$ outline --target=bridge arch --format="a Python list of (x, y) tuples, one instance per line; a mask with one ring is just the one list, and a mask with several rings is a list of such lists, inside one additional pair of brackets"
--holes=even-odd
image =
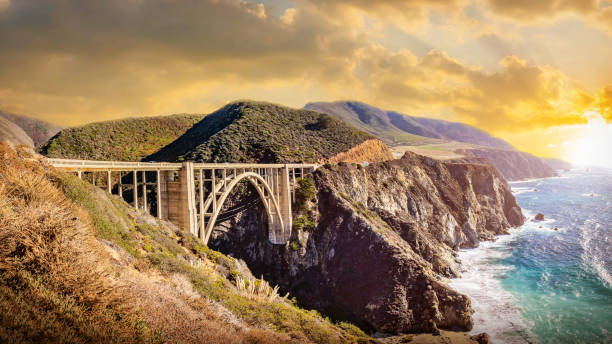
[[(255, 188), (261, 199), (264, 205), (268, 219), (269, 240), (272, 242), (284, 242), (291, 234), (291, 228), (287, 228), (283, 221), (278, 200), (274, 195), (271, 188), (263, 177), (257, 173), (253, 172), (243, 172), (232, 179), (226, 186), (221, 195), (216, 201), (217, 206), (208, 220), (202, 238), (203, 242), (207, 244), (213, 231), (216, 220), (220, 213), (224, 203), (237, 184), (246, 179)], [(205, 204), (205, 208), (201, 210), (201, 214), (204, 214), (206, 210), (210, 207), (211, 201), (210, 197), (216, 197), (216, 190), (221, 187), (214, 186), (215, 192), (211, 193)]]
[(106, 175), (100, 185), (105, 187), (111, 195), (115, 189), (120, 198), (124, 198), (125, 192), (133, 196), (132, 203), (136, 209), (151, 213), (150, 204), (156, 204), (156, 214), (159, 219), (167, 220), (189, 231), (206, 244), (210, 238), (214, 223), (221, 214), (221, 207), (237, 184), (246, 179), (254, 186), (266, 209), (269, 227), (268, 240), (274, 244), (285, 244), (291, 235), (292, 219), (292, 201), (295, 197), (297, 179), (315, 171), (318, 165), (314, 164), (203, 163), (185, 162), (177, 163), (102, 161), (60, 159), (49, 159), (50, 164), (59, 170), (75, 174), (81, 179), (84, 173), (90, 174), (94, 186), (102, 173)]

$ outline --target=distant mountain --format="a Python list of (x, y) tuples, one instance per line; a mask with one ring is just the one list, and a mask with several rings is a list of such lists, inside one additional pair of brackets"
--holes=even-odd
[(465, 156), (465, 159), (458, 159), (459, 161), (476, 162), (483, 162), (494, 166), (508, 180), (513, 181), (534, 178), (541, 178), (550, 177), (556, 175), (553, 169), (543, 159), (524, 152), (484, 148), (483, 148), (477, 149), (460, 149), (456, 150), (457, 153)]
[(360, 102), (352, 101), (338, 101), (336, 102), (321, 102), (309, 103), (304, 107), (307, 109), (329, 114), (371, 134), (379, 138), (389, 145), (417, 145), (446, 141), (456, 141), (480, 145), (500, 149), (515, 150), (510, 144), (479, 129), (462, 123), (411, 116), (392, 111), (383, 110)]
[(93, 123), (78, 127), (64, 129), (52, 138), (40, 149), (42, 154), (54, 158), (64, 158), (102, 160), (140, 161), (143, 158), (157, 151), (183, 134), (204, 116), (200, 114), (180, 114), (168, 116), (132, 118), (119, 120)]
[(574, 166), (572, 164), (561, 159), (551, 158), (542, 158), (543, 161), (554, 170), (570, 169)]
[(53, 136), (59, 132), (62, 128), (59, 126), (43, 121), (29, 117), (6, 113), (0, 111), (0, 116), (12, 122), (17, 125), (26, 132), (28, 136), (32, 139), (34, 146), (38, 146), (44, 143)]
[(187, 160), (205, 162), (313, 162), (338, 155), (374, 137), (328, 115), (306, 110), (300, 110), (269, 103), (246, 101), (239, 101), (227, 105), (207, 116), (178, 139), (151, 156), (146, 160), (163, 161), (178, 161)]
[(34, 147), (34, 143), (27, 133), (16, 124), (1, 116), (0, 117), (0, 141), (8, 141), (14, 144), (22, 144), (30, 147)]

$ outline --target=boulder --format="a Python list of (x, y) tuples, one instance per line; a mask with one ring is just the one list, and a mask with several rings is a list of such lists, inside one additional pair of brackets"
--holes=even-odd
[(543, 221), (545, 219), (543, 214), (542, 213), (538, 213), (535, 217), (534, 219), (538, 221)]
[(487, 344), (491, 343), (490, 340), (490, 339), (487, 333), (481, 333), (470, 337), (470, 339), (474, 340), (475, 341), (479, 344)]

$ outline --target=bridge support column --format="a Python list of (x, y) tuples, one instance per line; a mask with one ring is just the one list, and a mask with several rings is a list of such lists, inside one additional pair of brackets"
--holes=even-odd
[(195, 193), (195, 178), (193, 164), (192, 162), (185, 162), (179, 173), (180, 192), (179, 197), (178, 222), (179, 227), (181, 227), (197, 236), (197, 229), (198, 231), (196, 216)]
[(135, 169), (133, 172), (133, 196), (134, 206), (137, 210), (139, 209), (138, 202), (138, 189), (137, 176), (137, 172)]
[(147, 206), (148, 208), (147, 195), (147, 188), (146, 171), (142, 171), (142, 180), (143, 188), (142, 186), (143, 194), (143, 210), (145, 213), (148, 212)]
[(274, 172), (276, 178), (272, 178), (272, 182), (279, 206), (280, 216), (282, 220), (282, 225), (276, 220), (269, 229), (269, 242), (276, 244), (284, 244), (290, 239), (292, 226), (291, 192), (291, 187), (289, 175), (289, 169), (287, 165), (275, 171)]
[(112, 180), (111, 171), (109, 171), (111, 170), (107, 171), (107, 190), (109, 194), (112, 194)]

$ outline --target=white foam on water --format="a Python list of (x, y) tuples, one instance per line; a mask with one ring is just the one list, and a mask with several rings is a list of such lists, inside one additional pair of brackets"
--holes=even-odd
[(493, 343), (538, 343), (537, 339), (529, 330), (533, 325), (522, 316), (520, 307), (517, 306), (518, 302), (512, 294), (501, 287), (501, 280), (506, 272), (515, 268), (511, 266), (492, 262), (511, 255), (511, 248), (507, 245), (516, 240), (520, 235), (530, 232), (541, 232), (553, 235), (556, 233), (552, 228), (551, 224), (555, 222), (554, 218), (541, 221), (531, 221), (535, 213), (528, 210), (522, 209), (527, 219), (524, 225), (518, 228), (510, 230), (510, 234), (496, 237), (496, 242), (481, 242), (478, 248), (470, 249), (462, 249), (459, 253), (463, 271), (459, 278), (451, 279), (449, 285), (454, 289), (469, 296), (472, 302), (474, 326), (471, 333), (475, 334), (485, 332), (489, 334)]
[(612, 274), (607, 270), (605, 265), (606, 259), (609, 259), (609, 253), (605, 249), (601, 249), (598, 247), (611, 247), (609, 241), (612, 241), (609, 236), (605, 236), (606, 245), (597, 246), (593, 244), (593, 240), (599, 240), (595, 234), (601, 230), (602, 224), (592, 220), (587, 220), (581, 228), (581, 244), (583, 251), (581, 258), (585, 266), (593, 271), (599, 277), (603, 284), (609, 288), (612, 288)]

